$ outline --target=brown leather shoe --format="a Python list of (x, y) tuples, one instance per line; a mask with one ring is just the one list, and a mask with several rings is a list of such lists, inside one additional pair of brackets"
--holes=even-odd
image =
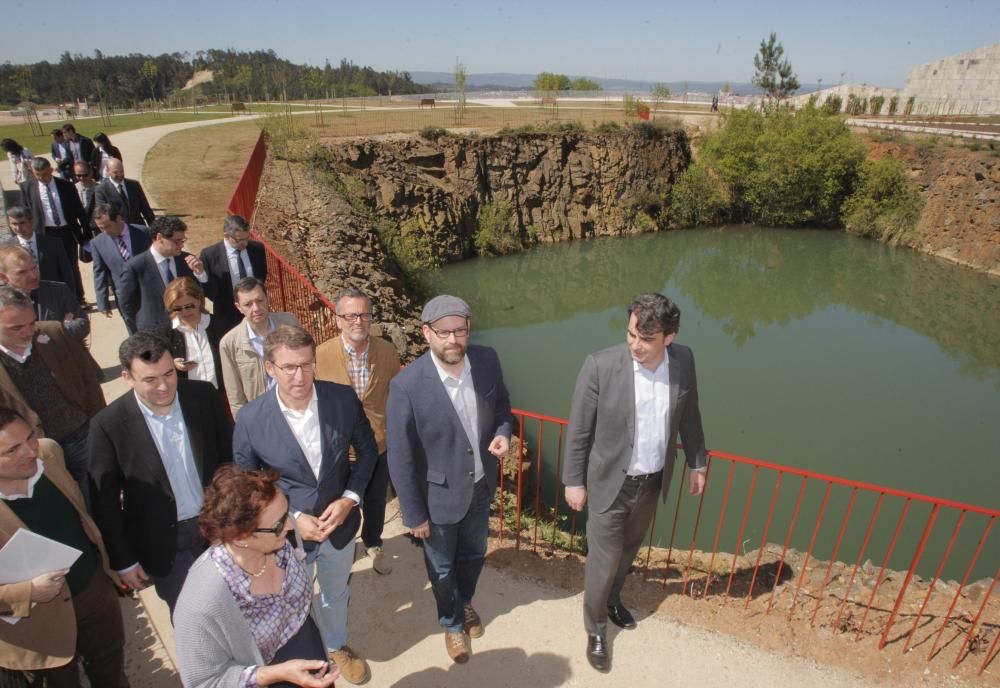
[(339, 669), (341, 678), (352, 684), (359, 685), (366, 683), (371, 677), (370, 667), (366, 661), (358, 656), (349, 646), (345, 645), (338, 650), (330, 651), (329, 656)]
[(484, 632), (484, 627), (478, 614), (471, 605), (464, 606), (464, 631), (472, 638), (479, 638), (483, 636)]
[(445, 631), (445, 644), (449, 657), (456, 663), (462, 664), (467, 662), (471, 654), (471, 642), (468, 635), (464, 632), (455, 632)]

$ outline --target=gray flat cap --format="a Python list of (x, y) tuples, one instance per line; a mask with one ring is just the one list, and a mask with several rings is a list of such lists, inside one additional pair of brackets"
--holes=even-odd
[(471, 310), (466, 302), (460, 298), (449, 295), (439, 295), (430, 300), (424, 307), (421, 314), (421, 321), (424, 323), (432, 323), (443, 317), (452, 316), (459, 316), (467, 318), (471, 318)]

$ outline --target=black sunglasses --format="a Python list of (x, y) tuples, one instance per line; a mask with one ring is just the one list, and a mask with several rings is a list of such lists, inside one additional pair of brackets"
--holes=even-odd
[(280, 534), (283, 530), (290, 513), (286, 511), (273, 528), (257, 528), (252, 531), (254, 533), (265, 533), (275, 535)]

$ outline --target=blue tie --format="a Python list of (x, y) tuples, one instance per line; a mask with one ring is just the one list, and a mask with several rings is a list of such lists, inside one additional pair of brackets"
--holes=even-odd
[(173, 281), (175, 277), (171, 269), (170, 262), (169, 258), (164, 261), (165, 272), (166, 278), (166, 283), (168, 284)]

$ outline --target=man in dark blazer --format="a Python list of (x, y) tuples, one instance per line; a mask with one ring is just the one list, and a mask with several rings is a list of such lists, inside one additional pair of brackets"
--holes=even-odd
[(74, 160), (68, 144), (65, 139), (61, 128), (55, 128), (50, 132), (53, 140), (50, 149), (51, 155), (57, 166), (61, 177), (69, 181), (74, 181)]
[(123, 164), (121, 160), (113, 158), (108, 162), (107, 175), (96, 187), (96, 203), (117, 205), (121, 210), (129, 223), (151, 225), (155, 219), (155, 215), (148, 201), (141, 185), (137, 180), (125, 178)]
[(20, 246), (31, 253), (39, 269), (41, 280), (62, 282), (72, 289), (74, 285), (74, 277), (62, 243), (57, 239), (35, 233), (31, 211), (24, 206), (13, 206), (7, 209), (8, 222), (13, 236), (5, 243)]
[(232, 460), (231, 427), (216, 389), (210, 383), (178, 379), (167, 339), (154, 333), (140, 332), (127, 338), (118, 351), (123, 377), (132, 389), (92, 418), (90, 430), (90, 475), (92, 482), (92, 512), (107, 547), (111, 566), (131, 589), (142, 589), (151, 579), (157, 593), (168, 605), (172, 612), (189, 567), (206, 547), (196, 525), (204, 487), (210, 482), (217, 467)]
[(30, 209), (35, 233), (56, 238), (62, 243), (74, 277), (73, 289), (80, 301), (84, 299), (83, 285), (79, 270), (79, 247), (90, 238), (87, 217), (75, 186), (71, 182), (54, 177), (51, 165), (46, 158), (35, 157), (31, 164), (35, 179), (21, 183), (22, 205)]
[(249, 225), (243, 217), (235, 215), (225, 217), (223, 228), (224, 238), (220, 241), (210, 245), (202, 250), (200, 257), (219, 297), (213, 304), (213, 315), (216, 321), (221, 323), (227, 332), (243, 320), (243, 314), (236, 308), (235, 298), (229, 299), (228, 295), (233, 293), (236, 284), (246, 277), (255, 277), (265, 284), (267, 273), (266, 253), (262, 243), (250, 240)]
[(86, 233), (93, 237), (98, 233), (93, 222), (93, 212), (96, 205), (96, 193), (98, 185), (94, 177), (93, 170), (88, 162), (79, 161), (73, 164), (74, 176), (76, 180), (75, 185), (88, 221)]
[(127, 260), (148, 250), (152, 241), (148, 229), (144, 226), (127, 224), (116, 206), (107, 204), (98, 204), (94, 211), (94, 222), (100, 232), (91, 242), (91, 251), (93, 258), (93, 268), (97, 310), (108, 317), (112, 317), (109, 292), (114, 296), (118, 309), (122, 316), (129, 334), (133, 334), (137, 331), (136, 322), (126, 317), (121, 307), (122, 273)]
[[(321, 596), (317, 619), (328, 652), (346, 681), (357, 684), (366, 682), (370, 676), (369, 666), (348, 647), (347, 613), (349, 597), (348, 584), (355, 551), (354, 540), (360, 521), (358, 506), (372, 476), (377, 458), (377, 445), (363, 406), (351, 387), (331, 382), (315, 381), (315, 343), (310, 334), (300, 327), (282, 325), (264, 338), (265, 369), (277, 384), (239, 410), (234, 435), (234, 462), (250, 470), (273, 469), (281, 474), (280, 484), (289, 501), (290, 509), (316, 570)], [(351, 462), (347, 451), (353, 447), (356, 458)]]
[(214, 291), (201, 261), (194, 255), (183, 251), (187, 227), (180, 219), (174, 216), (161, 216), (155, 220), (150, 228), (152, 241), (149, 250), (129, 258), (122, 268), (119, 291), (120, 307), (126, 320), (134, 321), (137, 331), (169, 327), (169, 319), (163, 301), (164, 287), (179, 276), (192, 276), (199, 282), (209, 298), (214, 298)]
[(442, 295), (431, 299), (422, 310), (423, 334), (431, 348), (391, 381), (386, 415), (389, 470), (392, 481), (399, 497), (404, 525), (423, 542), (425, 561), (436, 602), (440, 626), (444, 627), (446, 649), (453, 662), (467, 662), (471, 653), (471, 639), (484, 633), (482, 621), (471, 605), (487, 547), (489, 507), (498, 482), (498, 459), (507, 455), (512, 422), (509, 398), (496, 352), (488, 347), (468, 345), (472, 314), (467, 304), (456, 296)]
[(2, 245), (0, 249), (0, 281), (22, 291), (29, 296), (34, 305), (37, 321), (54, 321), (62, 324), (66, 331), (82, 342), (90, 332), (90, 322), (70, 288), (64, 283), (39, 279), (38, 267), (28, 251), (20, 246)]
[[(93, 157), (95, 145), (91, 139), (85, 136), (79, 135), (76, 131), (74, 125), (68, 123), (62, 126), (65, 144), (69, 149), (74, 163), (80, 161), (85, 161), (89, 162)], [(94, 170), (95, 178), (99, 178), (99, 170)]]
[(676, 439), (679, 432), (690, 471), (690, 493), (700, 495), (705, 487), (707, 456), (699, 406), (694, 360), (690, 349), (674, 342), (679, 325), (680, 311), (670, 299), (659, 294), (640, 294), (630, 304), (626, 342), (588, 356), (578, 377), (572, 401), (562, 479), (568, 506), (579, 512), (589, 503), (587, 530), (588, 551), (585, 568), (584, 621), (588, 636), (587, 659), (598, 671), (609, 671), (610, 661), (606, 638), (607, 619), (625, 629), (635, 628), (635, 620), (619, 598), (625, 579), (655, 513), (658, 493), (666, 501), (676, 455)]

